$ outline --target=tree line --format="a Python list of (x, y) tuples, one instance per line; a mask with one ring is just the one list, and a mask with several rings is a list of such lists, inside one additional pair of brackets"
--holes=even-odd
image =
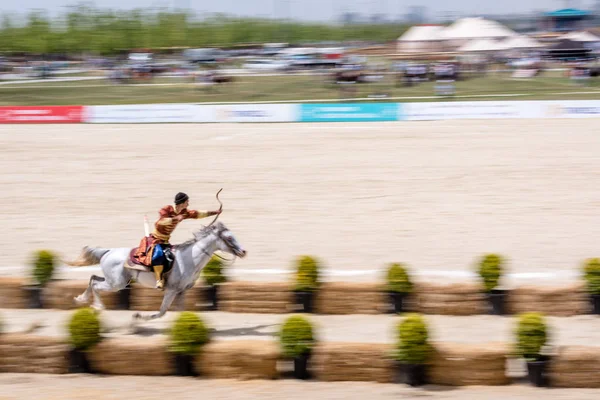
[(384, 42), (396, 40), (408, 27), (400, 24), (361, 24), (333, 25), (250, 18), (232, 18), (225, 15), (215, 15), (201, 20), (187, 12), (163, 10), (137, 10), (122, 11), (102, 10), (86, 5), (70, 6), (65, 13), (53, 18), (44, 11), (33, 11), (21, 16), (2, 14), (0, 22), (0, 52), (9, 53), (22, 52), (40, 54), (63, 54), (90, 53), (109, 55), (130, 49), (151, 49), (181, 47), (231, 47), (243, 44), (278, 42), (294, 44), (328, 41), (358, 41)]

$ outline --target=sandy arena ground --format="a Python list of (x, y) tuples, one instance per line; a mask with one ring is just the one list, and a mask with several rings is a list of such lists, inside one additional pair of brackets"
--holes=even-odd
[(334, 400), (379, 400), (408, 399), (457, 400), (530, 400), (544, 398), (560, 400), (597, 400), (599, 391), (595, 389), (557, 389), (535, 388), (526, 383), (497, 387), (442, 387), (431, 385), (419, 388), (411, 388), (403, 384), (383, 384), (359, 382), (304, 382), (293, 380), (263, 381), (205, 380), (192, 378), (168, 377), (64, 375), (0, 374), (1, 400), (29, 399), (44, 400), (105, 400), (128, 400), (132, 399), (161, 400), (166, 398), (179, 399), (192, 399), (231, 400), (235, 399), (252, 400), (300, 400), (311, 399)]
[[(484, 252), (502, 252), (510, 258), (510, 272), (525, 280), (557, 282), (573, 278), (583, 258), (600, 256), (598, 241), (600, 234), (600, 184), (600, 138), (596, 119), (510, 120), (327, 124), (113, 125), (0, 126), (0, 172), (2, 217), (0, 272), (6, 275), (23, 273), (13, 268), (27, 264), (31, 250), (51, 248), (67, 259), (76, 257), (83, 245), (109, 247), (136, 246), (143, 235), (143, 214), (154, 223), (159, 207), (170, 203), (175, 193), (182, 190), (191, 196), (191, 208), (217, 209), (215, 194), (221, 186), (224, 212), (221, 218), (249, 251), (247, 259), (237, 260), (230, 274), (241, 279), (282, 280), (297, 254), (311, 254), (321, 257), (335, 280), (380, 280), (382, 266), (389, 261), (405, 261), (415, 273), (461, 279), (472, 271), (474, 259)], [(192, 231), (212, 219), (185, 221), (177, 228), (172, 242), (188, 239)], [(76, 277), (87, 278), (91, 273), (83, 269)]]
[[(324, 342), (385, 343), (392, 344), (397, 340), (397, 325), (404, 317), (392, 315), (310, 315), (310, 319), (315, 327), (315, 335), (318, 340)], [(513, 342), (517, 320), (514, 316), (501, 317), (489, 315), (463, 316), (426, 315), (431, 340), (448, 342), (467, 343)], [(250, 314), (219, 312), (205, 312), (200, 315), (211, 330), (211, 335), (218, 340), (278, 340), (276, 334), (289, 314)], [(6, 332), (30, 332), (43, 336), (68, 337), (67, 325), (74, 311), (61, 310), (0, 309), (0, 316)], [(554, 352), (559, 346), (598, 346), (600, 334), (600, 319), (592, 314), (572, 317), (547, 317), (550, 332), (547, 343), (548, 351)], [(179, 313), (171, 311), (160, 319), (146, 322), (138, 322), (131, 326), (133, 311), (104, 311), (101, 315), (103, 332), (108, 337), (130, 337), (139, 340), (165, 338)]]
[[(600, 142), (596, 119), (540, 121), (461, 121), (359, 124), (101, 125), (14, 126), (0, 125), (0, 184), (0, 206), (3, 210), (0, 261), (0, 275), (19, 275), (33, 249), (51, 248), (67, 259), (75, 257), (82, 246), (136, 246), (143, 234), (143, 214), (153, 221), (160, 206), (170, 203), (175, 192), (184, 191), (191, 195), (193, 208), (218, 208), (214, 195), (221, 186), (225, 212), (221, 218), (249, 251), (248, 259), (237, 260), (229, 274), (240, 279), (285, 280), (294, 256), (311, 253), (322, 258), (333, 280), (380, 280), (382, 266), (388, 261), (403, 261), (424, 278), (463, 279), (471, 273), (476, 257), (491, 250), (509, 255), (513, 280), (557, 284), (576, 277), (581, 260), (598, 255), (600, 186), (596, 184), (600, 171)], [(535, 389), (524, 383), (505, 387), (440, 388), (356, 383), (207, 381), (172, 377), (107, 377), (0, 374), (0, 399), (132, 399), (196, 398), (225, 399), (412, 399), (533, 399), (550, 395), (554, 399), (598, 399), (598, 390)], [(511, 320), (488, 316), (466, 318), (431, 316), (433, 331), (446, 339), (472, 341), (507, 340), (512, 331)], [(394, 319), (384, 316), (316, 317), (322, 324), (323, 339), (389, 341)], [(222, 337), (270, 338), (282, 316), (206, 314)], [(2, 314), (10, 331), (23, 331), (38, 321), (40, 334), (63, 335), (59, 328), (70, 313), (29, 310), (3, 310)], [(585, 315), (571, 319), (551, 319), (556, 329), (555, 344), (596, 344), (597, 321)], [(208, 220), (183, 222), (174, 234), (174, 243), (189, 238), (192, 231)], [(130, 314), (111, 313), (112, 335), (126, 324)], [(91, 269), (63, 271), (59, 277), (88, 278)], [(175, 314), (170, 316), (141, 334), (161, 335), (161, 331)]]

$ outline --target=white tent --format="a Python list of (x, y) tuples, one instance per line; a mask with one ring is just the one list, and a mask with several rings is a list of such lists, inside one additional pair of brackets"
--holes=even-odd
[(531, 49), (543, 47), (545, 46), (534, 39), (524, 35), (520, 35), (509, 38), (502, 42), (502, 46), (507, 50), (514, 49)]
[(410, 28), (397, 40), (397, 52), (417, 52), (440, 51), (442, 48), (442, 43), (443, 39), (440, 35), (445, 27), (437, 25), (418, 25)]
[(584, 31), (579, 31), (581, 32), (572, 32), (568, 34), (561, 37), (561, 39), (569, 39), (574, 41), (585, 42), (596, 42), (600, 41), (600, 38), (588, 32)]
[(446, 40), (461, 41), (475, 39), (480, 39), (484, 38), (489, 39), (502, 39), (517, 36), (516, 32), (495, 21), (489, 20), (479, 17), (475, 17), (473, 18), (464, 18), (457, 21), (443, 31), (442, 35)]
[(493, 51), (504, 50), (505, 47), (502, 44), (490, 39), (483, 38), (481, 39), (477, 39), (471, 40), (464, 45), (457, 49), (460, 52), (480, 52)]

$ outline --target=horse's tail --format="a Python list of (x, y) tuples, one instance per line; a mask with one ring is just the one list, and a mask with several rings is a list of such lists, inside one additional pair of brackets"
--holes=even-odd
[(103, 255), (107, 253), (110, 249), (100, 248), (91, 248), (86, 246), (83, 249), (78, 259), (73, 261), (65, 261), (65, 265), (66, 264), (73, 267), (77, 267), (94, 265), (99, 263)]

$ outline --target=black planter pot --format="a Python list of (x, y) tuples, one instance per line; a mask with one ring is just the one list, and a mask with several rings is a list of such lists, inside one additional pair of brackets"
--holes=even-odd
[(527, 361), (527, 365), (528, 377), (530, 383), (537, 387), (543, 387), (548, 386), (548, 378), (546, 373), (549, 360), (547, 357), (542, 357), (535, 361)]
[(194, 361), (194, 356), (185, 354), (175, 354), (174, 358), (175, 364), (175, 374), (178, 376), (197, 376), (194, 366), (193, 359)]
[(209, 310), (218, 310), (218, 286), (216, 285), (208, 285), (206, 289), (206, 293), (209, 304)]
[(426, 366), (422, 364), (405, 364), (404, 367), (406, 379), (406, 383), (411, 386), (415, 387), (425, 385), (427, 382), (426, 370)]
[(294, 358), (294, 378), (304, 380), (309, 379), (309, 375), (308, 368), (310, 357), (310, 351)]
[(404, 300), (407, 294), (403, 293), (393, 292), (388, 292), (389, 297), (391, 304), (390, 314), (391, 313), (403, 313), (404, 311)]
[(118, 298), (117, 309), (120, 310), (129, 310), (130, 308), (130, 301), (131, 289), (130, 285), (126, 285), (128, 286), (117, 292)]
[(303, 306), (299, 312), (309, 313), (313, 313), (314, 305), (314, 292), (308, 291), (296, 291), (295, 294), (296, 304)]
[(69, 373), (93, 373), (91, 366), (87, 357), (87, 353), (84, 351), (76, 349), (71, 349), (69, 352), (69, 367), (68, 369)]
[(42, 309), (43, 307), (42, 297), (43, 293), (43, 287), (40, 285), (32, 285), (30, 286), (25, 286), (24, 289), (28, 294), (28, 304), (29, 308), (34, 309)]
[(592, 310), (593, 314), (598, 315), (600, 315), (600, 294), (591, 294), (591, 300), (590, 298), (592, 305)]
[(506, 310), (505, 305), (506, 303), (507, 291), (503, 290), (494, 289), (487, 293), (486, 294), (489, 303), (491, 307), (490, 312), (493, 315), (506, 315)]

